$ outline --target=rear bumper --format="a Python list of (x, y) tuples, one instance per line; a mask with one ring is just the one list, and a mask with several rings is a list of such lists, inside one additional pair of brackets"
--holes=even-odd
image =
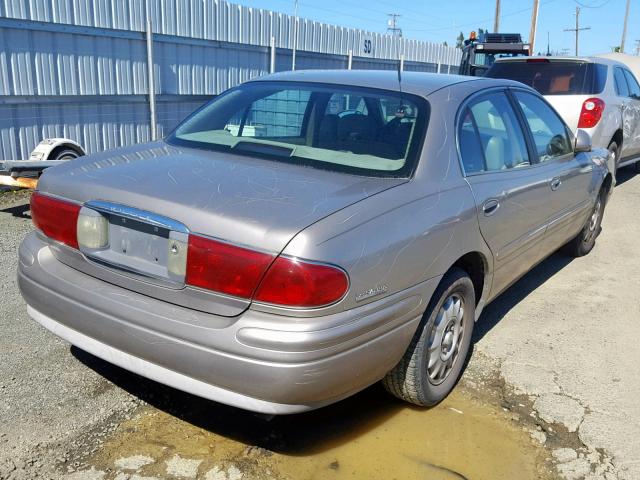
[(73, 344), (109, 362), (156, 381), (199, 396), (245, 409), (270, 414), (287, 414), (318, 408), (346, 397), (377, 381), (399, 361), (411, 339), (426, 305), (423, 299), (430, 297), (440, 278), (434, 278), (412, 289), (349, 311), (322, 317), (294, 318), (248, 310), (238, 317), (222, 317), (185, 308), (129, 291), (82, 273), (57, 261), (47, 244), (34, 233), (26, 237), (21, 246), (17, 281), (27, 302), (29, 314), (44, 327)]

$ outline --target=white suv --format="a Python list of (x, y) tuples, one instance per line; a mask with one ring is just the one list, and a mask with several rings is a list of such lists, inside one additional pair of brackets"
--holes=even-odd
[(582, 129), (589, 133), (594, 147), (607, 148), (612, 154), (612, 170), (634, 163), (640, 171), (640, 86), (636, 78), (624, 64), (610, 59), (590, 57), (586, 58), (570, 57), (522, 57), (498, 59), (487, 72), (486, 77), (511, 79), (521, 82), (535, 89), (545, 97), (563, 118), (575, 134), (577, 129)]

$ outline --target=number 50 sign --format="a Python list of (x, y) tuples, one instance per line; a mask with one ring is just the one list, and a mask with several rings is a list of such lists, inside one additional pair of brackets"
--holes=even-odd
[(361, 56), (369, 57), (373, 56), (373, 37), (371, 36), (363, 36), (362, 43), (360, 51)]

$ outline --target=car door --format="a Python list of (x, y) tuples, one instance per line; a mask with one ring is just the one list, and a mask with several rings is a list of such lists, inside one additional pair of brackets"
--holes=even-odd
[(589, 186), (591, 182), (593, 165), (588, 154), (574, 154), (573, 137), (568, 127), (561, 118), (546, 101), (538, 95), (524, 90), (514, 89), (512, 93), (525, 120), (526, 130), (530, 133), (535, 152), (535, 160), (552, 177), (549, 184), (548, 201), (553, 213), (549, 221), (542, 246), (542, 254), (546, 257), (576, 235), (582, 227), (591, 208), (592, 200), (589, 193)]
[(621, 112), (623, 136), (623, 140), (620, 152), (620, 159), (623, 160), (632, 157), (634, 153), (633, 138), (635, 127), (634, 113), (632, 108), (630, 108), (630, 93), (628, 84), (625, 76), (624, 71), (621, 67), (614, 67), (614, 84), (616, 95), (621, 99)]
[(460, 152), (466, 179), (474, 194), (480, 230), (494, 256), (494, 271), (491, 297), (495, 296), (539, 261), (542, 255), (541, 244), (548, 221), (554, 213), (549, 200), (551, 178), (547, 169), (531, 161), (530, 154), (522, 124), (506, 91), (499, 89), (473, 96), (464, 106), (459, 116), (458, 133)]
[(629, 98), (626, 105), (626, 115), (631, 121), (629, 137), (630, 144), (629, 151), (629, 156), (636, 156), (640, 155), (640, 86), (634, 75), (628, 69), (622, 69), (627, 82), (629, 93)]

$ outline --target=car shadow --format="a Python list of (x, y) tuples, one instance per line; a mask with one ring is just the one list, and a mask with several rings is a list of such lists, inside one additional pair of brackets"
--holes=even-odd
[[(307, 455), (324, 451), (349, 442), (382, 424), (404, 409), (413, 407), (384, 392), (382, 386), (378, 383), (351, 397), (323, 408), (309, 412), (292, 415), (269, 417), (215, 402), (186, 393), (145, 378), (109, 363), (76, 347), (71, 347), (71, 353), (82, 363), (112, 383), (148, 404), (181, 420), (211, 432), (246, 444), (289, 455)], [(486, 307), (474, 329), (472, 347), (499, 323), (510, 311), (530, 294), (569, 264), (572, 258), (556, 253), (539, 264), (504, 292)]]
[(30, 203), (25, 203), (27, 204), (23, 204), (11, 207), (0, 209), (0, 213), (6, 213), (18, 218), (30, 219), (31, 217), (29, 213), (30, 209)]
[(72, 355), (85, 365), (120, 388), (150, 405), (194, 426), (245, 444), (288, 455), (303, 456), (324, 451), (352, 441), (383, 423), (404, 408), (408, 408), (406, 404), (386, 393), (380, 385), (376, 384), (349, 398), (320, 409), (299, 414), (273, 417), (257, 414), (195, 396), (152, 381), (102, 360), (76, 347), (71, 347)]
[(635, 165), (629, 165), (619, 169), (616, 174), (616, 186), (620, 186), (629, 180), (635, 177), (637, 173), (635, 170)]
[[(185, 422), (250, 446), (255, 446), (283, 454), (301, 456), (324, 451), (354, 440), (387, 421), (401, 410), (412, 407), (385, 392), (380, 384), (376, 384), (353, 396), (318, 410), (292, 415), (271, 417), (257, 414), (195, 396), (145, 378), (116, 366), (75, 347), (71, 347), (71, 353), (82, 363), (112, 383), (148, 404)], [(512, 309), (532, 292), (571, 262), (572, 258), (555, 254), (542, 262), (503, 293), (485, 309), (474, 329), (474, 344), (483, 338)]]
[(472, 341), (474, 344), (479, 341), (505, 317), (513, 308), (544, 283), (573, 261), (573, 258), (556, 253), (540, 263), (490, 303), (483, 311), (479, 319), (474, 328), (473, 337)]

